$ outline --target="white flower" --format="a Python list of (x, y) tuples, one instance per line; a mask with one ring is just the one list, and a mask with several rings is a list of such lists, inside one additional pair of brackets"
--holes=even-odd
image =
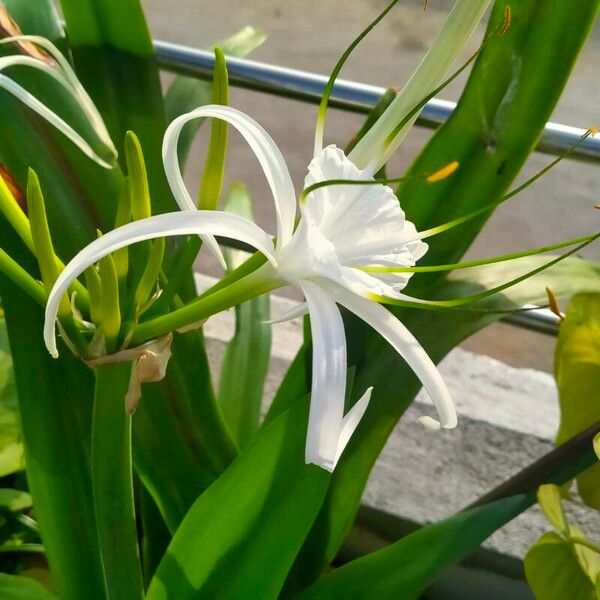
[[(106, 234), (86, 247), (66, 266), (50, 295), (46, 309), (45, 340), (49, 350), (56, 355), (54, 332), (58, 304), (72, 281), (88, 267), (115, 250), (144, 239), (162, 236), (187, 234), (220, 235), (249, 243), (267, 256), (270, 264), (263, 272), (265, 277), (283, 281), (301, 290), (306, 302), (288, 318), (307, 312), (310, 316), (313, 347), (311, 401), (306, 447), (306, 461), (332, 471), (367, 408), (371, 394), (370, 388), (344, 416), (347, 361), (345, 332), (338, 304), (343, 306), (372, 327), (391, 344), (417, 374), (437, 407), (439, 422), (427, 416), (420, 419), (429, 427), (454, 428), (457, 421), (455, 410), (446, 387), (436, 367), (410, 332), (393, 314), (372, 299), (374, 295), (411, 299), (401, 294), (410, 277), (409, 273), (366, 273), (360, 266), (412, 266), (428, 249), (419, 239), (414, 225), (406, 219), (393, 190), (383, 185), (336, 185), (315, 189), (301, 204), (301, 217), (296, 228), (296, 195), (285, 161), (271, 137), (250, 117), (230, 107), (212, 105), (199, 108), (175, 120), (166, 132), (163, 153), (166, 173), (174, 195), (183, 212), (160, 215), (126, 225)], [(190, 211), (195, 207), (183, 183), (177, 159), (177, 142), (182, 126), (193, 118), (220, 118), (237, 128), (256, 154), (273, 194), (277, 219), (277, 236), (275, 246), (268, 234), (254, 224), (240, 217), (218, 211)], [(331, 179), (372, 180), (372, 171), (360, 171), (337, 147), (329, 146), (317, 154), (310, 164), (305, 186)]]

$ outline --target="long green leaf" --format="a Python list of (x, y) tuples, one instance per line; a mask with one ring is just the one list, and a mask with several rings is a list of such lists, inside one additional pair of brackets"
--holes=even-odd
[(330, 476), (325, 471), (304, 463), (304, 443), (309, 404), (304, 400), (296, 403), (284, 414), (260, 432), (231, 466), (194, 504), (178, 530), (161, 563), (148, 591), (147, 600), (200, 598), (229, 599), (245, 598), (276, 599), (289, 568), (309, 529), (326, 491)]
[[(403, 208), (419, 230), (453, 219), (499, 197), (514, 178), (532, 149), (559, 96), (598, 10), (599, 0), (585, 0), (574, 6), (569, 3), (549, 3), (544, 0), (525, 0), (512, 7), (512, 24), (503, 38), (493, 37), (479, 55), (454, 116), (436, 133), (408, 173), (432, 172), (456, 159), (461, 167), (452, 177), (433, 185), (416, 180), (407, 181), (398, 191)], [(326, 500), (292, 572), (287, 586), (290, 593), (317, 577), (335, 555), (351, 525), (370, 471), (394, 426), (421, 387), (406, 366), (383, 341), (355, 320), (347, 319), (350, 365), (356, 365), (355, 394), (362, 394), (369, 385), (374, 386), (371, 404), (336, 468)], [(498, 315), (478, 315), (471, 313), (430, 314), (423, 311), (395, 310), (436, 363), (459, 342), (496, 319)], [(485, 222), (483, 218), (438, 236), (420, 264), (444, 264), (458, 261)], [(458, 297), (459, 283), (454, 283), (440, 291), (432, 287), (440, 278), (434, 274), (418, 274), (413, 277), (411, 288), (417, 296), (432, 297), (436, 291), (442, 297)], [(527, 298), (526, 289), (537, 299), (543, 291), (543, 284), (533, 287), (538, 279), (519, 284), (520, 299)], [(555, 278), (573, 281), (579, 277), (565, 272), (569, 259), (553, 275), (547, 272), (541, 281), (550, 282)], [(505, 13), (505, 2), (497, 1), (490, 22), (495, 27)], [(518, 293), (507, 289), (502, 295), (489, 300), (488, 306), (507, 304), (506, 298)], [(485, 288), (463, 278), (463, 290), (479, 291)], [(569, 293), (595, 284), (582, 278)], [(485, 272), (499, 274), (491, 266)]]
[(516, 516), (532, 503), (526, 494), (507, 498), (462, 512), (441, 522), (423, 528), (388, 547), (351, 562), (338, 569), (297, 596), (298, 600), (362, 600), (366, 598), (374, 600), (418, 599), (431, 582), (446, 568), (457, 563), (477, 547), (498, 528)]

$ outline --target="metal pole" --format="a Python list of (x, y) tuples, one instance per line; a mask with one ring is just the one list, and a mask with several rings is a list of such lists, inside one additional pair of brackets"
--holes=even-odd
[[(320, 99), (328, 78), (314, 73), (281, 67), (247, 59), (228, 57), (227, 64), (231, 84), (262, 92), (317, 104)], [(210, 79), (212, 75), (214, 56), (212, 52), (156, 40), (154, 44), (160, 68), (194, 77)], [(334, 87), (330, 102), (331, 106), (351, 112), (367, 113), (373, 108), (384, 92), (385, 88), (338, 79)], [(580, 128), (548, 122), (537, 146), (536, 151), (554, 155), (561, 153), (576, 143), (586, 130)], [(457, 103), (433, 98), (425, 106), (417, 122), (421, 127), (436, 128), (449, 119)], [(600, 161), (600, 136), (596, 138), (590, 136), (569, 154), (571, 158), (592, 161)]]

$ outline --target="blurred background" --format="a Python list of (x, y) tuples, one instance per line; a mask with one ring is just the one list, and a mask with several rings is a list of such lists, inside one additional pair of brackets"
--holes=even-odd
[[(205, 49), (250, 24), (267, 34), (267, 41), (250, 55), (252, 59), (327, 75), (341, 54), (360, 30), (378, 14), (388, 0), (300, 0), (292, 1), (269, 0), (204, 2), (199, 0), (143, 0), (153, 37)], [(469, 257), (485, 257), (564, 240), (598, 230), (600, 212), (592, 209), (600, 200), (600, 165), (565, 160), (561, 165), (528, 189), (515, 200), (496, 211), (469, 252)], [(402, 86), (434, 38), (453, 2), (449, 0), (430, 0), (428, 12), (423, 11), (422, 0), (403, 0), (356, 50), (342, 72), (341, 78), (382, 86)], [(301, 187), (312, 151), (316, 106), (234, 88), (231, 92), (231, 104), (255, 118), (270, 132), (285, 156), (297, 189)], [(598, 24), (589, 39), (553, 116), (553, 121), (585, 128), (600, 122), (600, 28)], [(494, 357), (513, 365), (552, 371), (553, 338), (500, 323), (486, 329), (462, 345), (467, 349)], [(254, 202), (255, 217), (260, 224), (273, 230), (273, 210), (269, 192), (255, 159), (239, 135), (231, 133), (226, 181), (242, 180), (249, 186)], [(363, 116), (332, 110), (328, 114), (326, 142), (344, 146), (362, 123)], [(398, 176), (407, 167), (432, 134), (430, 130), (414, 128), (390, 164), (388, 174)], [(194, 194), (199, 181), (208, 131), (206, 127), (201, 130), (190, 155), (186, 180)], [(534, 153), (519, 177), (525, 180), (549, 162), (551, 157)], [(464, 75), (440, 94), (443, 99), (458, 100), (466, 79)], [(201, 256), (198, 269), (218, 276), (219, 271), (207, 256)], [(484, 29), (483, 25), (461, 58), (465, 61), (478, 46)], [(597, 243), (583, 253), (588, 258), (600, 259), (600, 247)], [(173, 76), (164, 73), (163, 82), (166, 87)]]

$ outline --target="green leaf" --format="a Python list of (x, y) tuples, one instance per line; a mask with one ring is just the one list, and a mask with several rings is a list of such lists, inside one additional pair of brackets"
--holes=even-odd
[(145, 57), (154, 54), (149, 31), (146, 22), (139, 0), (123, 0), (116, 4), (110, 0), (61, 0), (60, 4), (67, 22), (71, 44), (75, 46), (110, 46), (128, 53)]
[(558, 533), (568, 533), (568, 525), (562, 507), (560, 489), (555, 484), (546, 484), (539, 487), (537, 497), (538, 502), (549, 522), (554, 526)]
[(258, 434), (238, 458), (194, 504), (176, 533), (158, 569), (147, 594), (147, 600), (201, 598), (259, 598), (263, 600), (276, 599), (286, 575), (323, 499), (330, 477), (326, 471), (304, 463), (305, 430), (308, 416), (308, 403), (304, 400), (299, 402)]
[[(594, 401), (600, 388), (600, 294), (587, 294), (574, 297), (567, 308), (565, 320), (560, 327), (555, 356), (555, 374), (558, 388), (561, 413), (561, 421), (556, 441), (558, 446), (600, 419), (600, 406)], [(584, 502), (596, 509), (600, 509), (600, 465), (596, 464), (577, 478), (579, 492)]]
[(600, 459), (600, 434), (598, 434), (594, 439), (593, 443), (594, 449), (595, 452), (599, 459)]
[(5, 322), (3, 318), (0, 322), (0, 478), (24, 469), (24, 458), (19, 415), (18, 411), (17, 394), (12, 361)]
[[(176, 76), (170, 86), (165, 96), (165, 107), (168, 122), (193, 109), (211, 102), (212, 90), (211, 83), (200, 79), (182, 76)], [(235, 34), (217, 44), (226, 56), (241, 57), (245, 56), (261, 45), (266, 40), (266, 35), (261, 31), (250, 26), (246, 26)], [(197, 119), (184, 126), (178, 144), (178, 153), (180, 165), (184, 167), (192, 142), (204, 119)]]
[(50, 592), (38, 582), (31, 578), (3, 573), (0, 573), (0, 596), (4, 600), (58, 600), (57, 596)]
[(0, 507), (11, 512), (16, 512), (31, 508), (32, 504), (31, 495), (24, 491), (10, 488), (0, 488)]
[(563, 600), (567, 598), (571, 600), (594, 600), (596, 597), (594, 584), (582, 569), (579, 561), (573, 549), (573, 545), (554, 532), (550, 532), (545, 534), (530, 548), (525, 557), (524, 564), (527, 581), (537, 600)]
[[(227, 346), (221, 368), (218, 399), (234, 439), (240, 447), (244, 447), (258, 429), (264, 384), (268, 368), (271, 344), (271, 328), (263, 322), (270, 319), (269, 296), (264, 295), (239, 305), (235, 309), (235, 334)], [(251, 201), (246, 187), (241, 184), (234, 184), (230, 190), (223, 209), (252, 220)], [(234, 269), (247, 258), (247, 253), (239, 250), (227, 249), (224, 254), (229, 270)]]
[[(488, 42), (476, 61), (462, 97), (451, 118), (437, 132), (411, 167), (408, 174), (429, 173), (457, 159), (461, 166), (453, 176), (433, 185), (417, 180), (408, 181), (399, 187), (398, 194), (408, 218), (421, 230), (452, 220), (500, 197), (518, 173), (535, 144), (551, 113), (598, 11), (599, 0), (585, 0), (573, 6), (569, 3), (549, 3), (544, 0), (523, 0), (512, 7), (512, 24), (502, 38), (495, 37)], [(362, 394), (371, 384), (374, 388), (370, 405), (334, 472), (327, 498), (290, 576), (289, 591), (293, 592), (317, 577), (335, 556), (352, 523), (371, 469), (393, 428), (421, 387), (412, 373), (388, 345), (355, 319), (347, 318), (349, 365), (356, 365), (355, 394)], [(436, 362), (462, 340), (497, 319), (498, 315), (450, 310), (442, 314), (412, 310), (394, 310)], [(571, 276), (567, 271), (574, 263), (568, 259), (552, 270), (486, 301), (485, 306), (503, 309), (527, 298), (544, 298), (544, 283), (563, 278), (562, 291), (575, 280), (579, 281), (566, 295), (598, 285), (579, 277), (584, 273), (598, 273), (596, 268), (586, 267)], [(429, 251), (419, 264), (444, 264), (458, 262), (485, 222), (485, 217), (432, 238)], [(469, 289), (474, 293), (488, 286), (485, 273), (478, 282), (475, 274), (464, 272), (447, 286), (435, 288), (442, 278), (435, 274), (416, 274), (411, 281), (410, 291), (421, 297), (453, 298)], [(494, 27), (503, 20), (506, 2), (498, 0), (495, 5), (490, 22)], [(507, 265), (482, 268), (498, 283), (511, 278), (495, 278)]]
[(478, 547), (491, 533), (513, 518), (531, 504), (531, 496), (520, 495), (510, 497), (464, 511), (438, 523), (424, 527), (381, 550), (374, 552), (344, 565), (324, 577), (297, 596), (297, 600), (362, 600), (366, 598), (370, 600), (409, 600), (419, 598), (428, 586), (448, 567), (457, 563)]

